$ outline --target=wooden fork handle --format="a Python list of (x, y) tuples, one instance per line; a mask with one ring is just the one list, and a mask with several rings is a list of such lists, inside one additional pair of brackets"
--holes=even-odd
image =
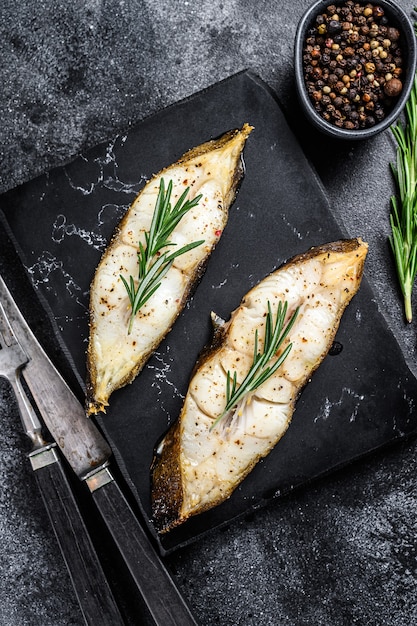
[(32, 452), (29, 457), (46, 509), (70, 576), (85, 622), (89, 626), (121, 626), (125, 623), (120, 613), (78, 507), (62, 465), (59, 458), (54, 444)]

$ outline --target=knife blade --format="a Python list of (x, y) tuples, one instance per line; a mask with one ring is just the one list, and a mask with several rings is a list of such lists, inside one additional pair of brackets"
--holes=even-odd
[(86, 483), (98, 510), (106, 525), (156, 626), (196, 626), (196, 622), (188, 606), (116, 481), (109, 467), (110, 448), (93, 421), (86, 417), (84, 409), (43, 349), (20, 311), (4, 281), (0, 275), (0, 299), (16, 337), (30, 360), (22, 373), (46, 426), (78, 478)]

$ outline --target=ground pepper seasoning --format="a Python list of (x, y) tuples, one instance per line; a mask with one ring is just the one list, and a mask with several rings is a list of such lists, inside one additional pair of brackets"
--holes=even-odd
[(352, 130), (368, 128), (382, 121), (394, 105), (402, 90), (402, 78), (404, 62), (401, 46), (401, 34), (398, 28), (391, 24), (382, 7), (372, 3), (361, 4), (352, 0), (347, 0), (343, 5), (328, 5), (325, 12), (319, 14), (307, 34), (303, 51), (303, 61), (304, 77), (308, 94), (317, 112), (328, 122), (340, 128)]

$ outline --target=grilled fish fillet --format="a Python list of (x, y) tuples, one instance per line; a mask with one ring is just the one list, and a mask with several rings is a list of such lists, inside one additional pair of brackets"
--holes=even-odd
[[(243, 172), (242, 150), (253, 127), (246, 124), (241, 129), (230, 131), (218, 139), (209, 141), (189, 151), (177, 162), (161, 171), (150, 180), (136, 198), (119, 225), (95, 272), (90, 291), (90, 334), (87, 355), (87, 415), (104, 411), (112, 392), (133, 380), (170, 329), (184, 306), (194, 284), (201, 276), (208, 258), (226, 226), (229, 208), (235, 197)], [(188, 244), (203, 240), (202, 244), (177, 257), (156, 291), (136, 315), (131, 331), (128, 335), (128, 325), (131, 309), (127, 291), (119, 275), (138, 277), (138, 241), (145, 245), (145, 233), (149, 230), (162, 177), (166, 183), (172, 180), (173, 188), (170, 202), (174, 205), (185, 189), (189, 187), (187, 199), (191, 200), (202, 193), (200, 201), (181, 220), (169, 238), (179, 249)]]
[[(324, 244), (295, 257), (251, 289), (231, 316), (230, 320), (215, 332), (213, 346), (197, 364), (188, 389), (179, 419), (170, 429), (157, 449), (152, 470), (152, 492), (154, 521), (160, 532), (166, 532), (189, 518), (219, 504), (227, 498), (261, 458), (267, 455), (284, 434), (291, 420), (297, 398), (303, 387), (329, 351), (345, 308), (359, 288), (368, 247), (360, 238)], [(260, 346), (264, 336), (265, 317), (269, 301), (274, 312), (279, 301), (288, 303), (287, 318), (299, 307), (298, 316), (279, 352), (291, 342), (292, 347), (286, 359), (274, 374), (252, 393), (244, 407), (213, 425), (225, 407), (227, 372), (236, 372), (238, 384), (242, 380), (252, 365), (256, 329)]]

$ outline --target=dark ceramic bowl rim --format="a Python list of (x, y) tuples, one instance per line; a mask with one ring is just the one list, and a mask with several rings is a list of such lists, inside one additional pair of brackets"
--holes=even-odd
[[(325, 8), (331, 3), (337, 6), (344, 4), (346, 0), (317, 0), (306, 12), (299, 22), (296, 33), (294, 54), (295, 60), (295, 78), (298, 95), (308, 119), (320, 130), (330, 136), (351, 140), (365, 139), (374, 136), (392, 125), (401, 113), (409, 97), (413, 84), (416, 71), (417, 55), (417, 39), (411, 21), (403, 10), (395, 3), (390, 0), (371, 0), (372, 4), (378, 4), (386, 10), (389, 17), (392, 17), (395, 23), (400, 26), (401, 31), (405, 38), (405, 44), (407, 48), (404, 52), (407, 56), (406, 75), (402, 92), (396, 104), (383, 121), (370, 128), (355, 130), (342, 129), (324, 120), (316, 111), (308, 96), (305, 85), (303, 67), (303, 49), (306, 32), (312, 23), (317, 14), (324, 12)], [(365, 4), (364, 0), (357, 0), (361, 4)]]

